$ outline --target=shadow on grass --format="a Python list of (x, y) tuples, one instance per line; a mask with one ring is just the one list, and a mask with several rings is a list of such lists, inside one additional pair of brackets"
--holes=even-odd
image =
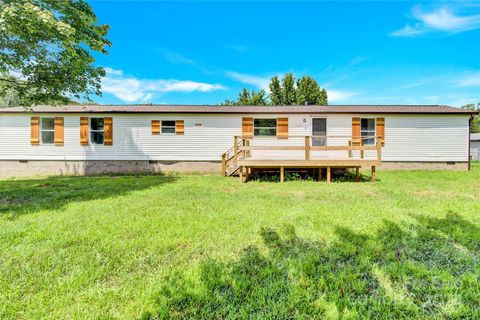
[(170, 275), (158, 295), (156, 311), (143, 314), (143, 319), (238, 319), (242, 318), (261, 319), (325, 318), (333, 319), (384, 318), (466, 318), (471, 319), (480, 318), (480, 259), (479, 255), (480, 229), (453, 213), (442, 219), (423, 218), (418, 220), (418, 224), (401, 227), (388, 221), (373, 235), (358, 234), (343, 228), (336, 230), (339, 240), (331, 244), (299, 238), (293, 228), (286, 228), (281, 237), (277, 231), (263, 228), (261, 235), (266, 248), (250, 247), (245, 249), (238, 260), (226, 262), (213, 259), (206, 260), (201, 265), (199, 277), (195, 278), (178, 272)]
[[(371, 176), (360, 173), (357, 179), (353, 171), (341, 169), (332, 169), (331, 182), (371, 182)], [(319, 181), (318, 174), (314, 169), (285, 169), (285, 181)], [(280, 182), (280, 178), (278, 170), (267, 169), (269, 170), (258, 170), (251, 175), (249, 179), (250, 180), (261, 182)], [(322, 169), (322, 181), (326, 182), (326, 169)], [(382, 181), (378, 177), (375, 181)]]
[(23, 214), (27, 214), (46, 209), (51, 210), (57, 210), (73, 202), (107, 198), (123, 195), (132, 191), (142, 190), (168, 183), (175, 181), (175, 176), (169, 175), (161, 175), (129, 176), (119, 175), (117, 176), (97, 176), (75, 177), (53, 177), (42, 179), (16, 180), (0, 180), (0, 215), (7, 216), (13, 219)]

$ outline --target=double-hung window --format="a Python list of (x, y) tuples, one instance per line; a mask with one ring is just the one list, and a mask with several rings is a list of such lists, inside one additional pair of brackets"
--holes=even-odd
[(41, 123), (40, 127), (41, 135), (41, 140), (42, 144), (52, 144), (54, 143), (54, 139), (55, 125), (54, 126), (55, 121), (53, 117), (44, 118), (41, 118)]
[(161, 121), (161, 133), (164, 134), (175, 134), (176, 132), (176, 122), (174, 121)]
[(362, 118), (361, 121), (361, 137), (364, 145), (375, 145), (375, 138), (376, 132), (375, 119), (373, 118)]
[(104, 144), (104, 118), (90, 118), (90, 139), (93, 144)]
[(254, 136), (276, 136), (277, 134), (277, 119), (254, 119)]

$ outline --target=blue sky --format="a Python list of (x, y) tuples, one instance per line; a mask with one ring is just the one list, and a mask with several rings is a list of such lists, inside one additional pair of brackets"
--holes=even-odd
[(105, 67), (108, 72), (102, 83), (104, 96), (93, 98), (97, 102), (109, 104), (121, 103), (216, 104), (235, 97), (243, 87), (254, 89), (265, 88), (271, 76), (291, 72), (297, 75), (311, 75), (328, 91), (330, 104), (445, 104), (457, 106), (473, 102), (480, 102), (480, 1), (463, 1), (449, 2), (441, 1), (425, 2), (403, 1), (399, 2), (379, 1), (366, 2), (358, 1), (261, 2), (249, 1), (243, 3), (230, 1), (200, 2), (128, 1), (93, 1), (89, 1), (101, 22), (111, 26), (109, 38), (113, 44), (107, 56), (96, 55), (98, 65)]

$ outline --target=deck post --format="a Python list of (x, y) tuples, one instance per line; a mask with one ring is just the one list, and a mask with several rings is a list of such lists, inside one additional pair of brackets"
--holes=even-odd
[[(244, 149), (241, 153), (243, 158), (246, 158), (246, 155), (247, 151), (245, 150)], [(243, 137), (242, 139), (242, 147), (245, 147), (246, 145), (246, 141)]]
[(375, 170), (376, 168), (377, 167), (373, 166), (371, 168), (371, 181), (374, 182), (376, 181), (376, 174)]
[(226, 154), (222, 154), (221, 172), (222, 177), (227, 175), (226, 172), (226, 156), (227, 158)]
[(305, 160), (310, 160), (310, 136), (305, 136)]
[(243, 166), (239, 168), (239, 178), (241, 183), (242, 183), (246, 182), (244, 180), (244, 168)]
[(359, 169), (361, 168), (357, 167), (355, 169), (355, 181), (359, 182), (358, 181), (360, 180)]
[(234, 157), (235, 163), (238, 159), (238, 156), (237, 155), (238, 151), (237, 136), (234, 136), (234, 145), (233, 147)]
[[(245, 157), (248, 158), (251, 156), (251, 153), (249, 149), (248, 151), (246, 151)], [(245, 146), (248, 147), (250, 146), (250, 142), (249, 140), (245, 140)]]
[(327, 183), (330, 183), (331, 181), (331, 167), (329, 166), (327, 166)]
[(377, 159), (380, 165), (381, 161), (382, 154), (381, 147), (381, 141), (378, 141), (379, 139), (377, 141)]
[(280, 167), (280, 182), (282, 182), (283, 184), (284, 180), (284, 175), (285, 177), (284, 171), (284, 167)]
[(323, 171), (322, 173), (323, 168), (318, 168), (318, 181), (321, 181), (323, 177), (322, 178), (323, 173)]
[(351, 158), (352, 158), (352, 152), (351, 145), (352, 147), (352, 142), (350, 139), (348, 142), (349, 149), (348, 152), (348, 157)]

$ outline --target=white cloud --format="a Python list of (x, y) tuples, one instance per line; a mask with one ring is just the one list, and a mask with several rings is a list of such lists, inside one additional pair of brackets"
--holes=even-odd
[(116, 75), (118, 76), (123, 75), (123, 71), (121, 70), (114, 69), (109, 67), (105, 67), (107, 68), (104, 68), (106, 73), (109, 75)]
[(449, 94), (443, 99), (444, 103), (455, 107), (459, 107), (463, 106), (467, 104), (476, 103), (480, 100), (480, 95), (462, 94)]
[(480, 87), (480, 72), (475, 72), (477, 73), (472, 73), (465, 76), (457, 81), (458, 86), (461, 87)]
[(195, 61), (183, 55), (173, 52), (172, 52), (169, 51), (164, 53), (165, 55), (166, 60), (172, 63), (181, 64), (185, 64), (190, 65), (195, 64)]
[(469, 14), (461, 15), (455, 12), (451, 7), (445, 6), (439, 7), (429, 12), (424, 12), (419, 6), (415, 6), (412, 11), (413, 18), (416, 20), (413, 25), (408, 24), (403, 28), (391, 33), (392, 36), (405, 37), (414, 36), (431, 32), (440, 32), (455, 33), (478, 29), (480, 28), (480, 14)]
[(332, 102), (338, 103), (347, 101), (348, 99), (357, 95), (359, 94), (357, 93), (352, 91), (338, 90), (327, 89), (328, 100), (330, 104)]
[(227, 71), (226, 73), (228, 77), (246, 84), (252, 85), (260, 89), (269, 90), (269, 84), (271, 77), (263, 77), (247, 74), (240, 73), (232, 71)]
[(212, 84), (187, 80), (165, 79), (138, 79), (132, 76), (124, 76), (122, 71), (109, 68), (106, 68), (107, 75), (102, 80), (102, 91), (105, 93), (110, 93), (119, 99), (129, 103), (136, 102), (145, 102), (151, 99), (157, 94), (172, 92), (208, 92), (223, 89), (225, 88), (219, 84)]

